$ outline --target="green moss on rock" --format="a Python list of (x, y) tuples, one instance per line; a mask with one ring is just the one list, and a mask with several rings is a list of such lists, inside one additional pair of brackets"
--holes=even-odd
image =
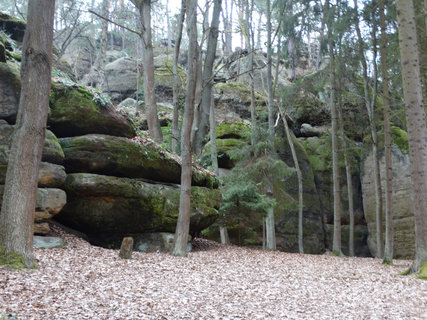
[[(84, 172), (102, 174), (114, 176), (134, 178), (143, 178), (155, 181), (174, 183), (180, 183), (181, 179), (181, 166), (177, 159), (150, 140), (137, 142), (126, 138), (92, 134), (78, 137), (66, 138), (62, 138), (59, 140), (65, 155), (65, 167), (68, 172)], [(193, 169), (193, 185), (204, 186), (211, 188), (218, 188), (218, 182), (214, 175), (210, 172)]]
[(50, 110), (48, 120), (48, 124), (53, 132), (59, 137), (70, 136), (74, 136), (92, 133), (110, 134), (117, 136), (134, 137), (136, 134), (135, 129), (126, 116), (120, 113), (110, 104), (106, 104), (99, 98), (95, 97), (90, 90), (82, 86), (72, 85), (68, 85), (60, 83), (53, 83), (50, 101)]
[(246, 141), (249, 141), (250, 133), (250, 129), (248, 125), (242, 122), (235, 122), (233, 123), (226, 123), (218, 124), (216, 127), (216, 135), (217, 139), (242, 139)]
[[(118, 234), (156, 232), (174, 232), (178, 217), (180, 190), (177, 185), (169, 185), (153, 184), (140, 180), (99, 175), (78, 173), (68, 175), (65, 186), (68, 197), (67, 204), (57, 217), (63, 223), (88, 234)], [(192, 187), (191, 194), (191, 219), (190, 223), (191, 232), (197, 233), (209, 226), (218, 218), (218, 210), (220, 199), (220, 190), (200, 187)]]

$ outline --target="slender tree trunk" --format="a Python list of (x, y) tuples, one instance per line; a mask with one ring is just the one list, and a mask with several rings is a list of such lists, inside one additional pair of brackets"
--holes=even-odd
[(298, 243), (299, 253), (304, 253), (303, 244), (303, 178), (294, 144), (293, 143), (288, 124), (286, 118), (286, 114), (279, 105), (279, 110), (284, 124), (286, 135), (290, 148), (297, 175), (298, 183), (298, 239)]
[(211, 100), (210, 117), (210, 133), (211, 153), (212, 166), (214, 173), (218, 176), (219, 176), (218, 155), (217, 151), (216, 136), (216, 123), (214, 105), (214, 101), (213, 96)]
[[(268, 130), (271, 150), (270, 151), (272, 154), (274, 151), (274, 98), (273, 94), (272, 71), (272, 32), (270, 2), (270, 0), (266, 0), (267, 29), (267, 80), (268, 102)], [(275, 227), (274, 208), (270, 208), (267, 215), (266, 222), (266, 248), (269, 250), (276, 250)], [(267, 196), (274, 198), (273, 188), (268, 182), (267, 191)]]
[(426, 268), (427, 258), (427, 147), (427, 134), (425, 112), (422, 102), (422, 93), (420, 71), (419, 52), (416, 33), (414, 17), (414, 10), (412, 1), (401, 0), (397, 0), (396, 4), (399, 28), (399, 43), (401, 60), (403, 87), (408, 134), (409, 151), (412, 181), (414, 189), (414, 213), (416, 242), (415, 251), (415, 258), (409, 272), (418, 272), (421, 267)]
[(354, 219), (355, 221), (354, 212), (353, 189), (351, 167), (349, 159), (348, 149), (346, 139), (344, 127), (344, 122), (342, 114), (343, 102), (342, 95), (342, 76), (344, 73), (344, 66), (342, 54), (342, 38), (343, 34), (341, 33), (338, 38), (338, 51), (337, 62), (338, 68), (337, 72), (338, 76), (338, 79), (336, 79), (337, 90), (337, 106), (339, 138), (343, 151), (346, 175), (346, 181), (348, 200), (349, 228), (349, 235), (348, 248), (349, 256), (355, 256), (354, 237)]
[(213, 79), (213, 65), (215, 60), (219, 27), (219, 20), (222, 0), (215, 0), (214, 5), (211, 23), (209, 31), (206, 56), (203, 67), (202, 82), (202, 89), (201, 110), (200, 117), (195, 134), (195, 140), (193, 143), (194, 153), (199, 156), (202, 150), (203, 140), (207, 133), (209, 119), (209, 115), (212, 97)]
[(334, 48), (332, 36), (332, 24), (333, 18), (329, 0), (326, 0), (326, 7), (328, 34), (328, 48), (330, 59), (330, 85), (331, 89), (330, 96), (330, 102), (332, 129), (332, 151), (333, 191), (334, 222), (333, 243), (333, 253), (342, 256), (341, 245), (341, 212), (342, 208), (340, 194), (340, 185), (338, 159), (338, 139), (337, 116), (335, 97), (335, 67)]
[(383, 263), (388, 264), (392, 264), (393, 260), (393, 218), (392, 203), (393, 199), (392, 196), (393, 192), (392, 187), (392, 160), (391, 137), (390, 114), (390, 106), (389, 87), (388, 83), (389, 79), (388, 75), (387, 48), (388, 40), (386, 30), (386, 22), (384, 8), (384, 0), (379, 0), (380, 22), (381, 33), (380, 48), (381, 60), (382, 82), (383, 85), (382, 90), (383, 104), (385, 148), (385, 169), (386, 173), (385, 194), (385, 218), (386, 222), (385, 227), (385, 245)]
[(157, 105), (155, 99), (154, 61), (154, 57), (152, 41), (151, 14), (151, 0), (130, 0), (138, 9), (141, 15), (142, 29), (142, 38), (143, 42), (142, 49), (143, 77), (144, 96), (146, 108), (148, 128), (151, 136), (157, 143), (161, 143), (163, 139), (157, 112)]
[(23, 256), (26, 267), (31, 268), (35, 266), (35, 262), (33, 254), (33, 239), (34, 217), (38, 179), (39, 167), (44, 142), (49, 103), (49, 94), (51, 83), (52, 45), (55, 1), (49, 0), (31, 0), (28, 5), (27, 26), (23, 42), (21, 72), (21, 89), (20, 102), (15, 129), (12, 142), (7, 171), (0, 220), (0, 245), (6, 253), (13, 252)]
[(365, 104), (368, 114), (370, 124), (372, 143), (372, 147), (374, 167), (375, 194), (376, 204), (376, 239), (377, 249), (376, 256), (381, 258), (383, 254), (383, 240), (382, 233), (383, 235), (382, 218), (382, 200), (381, 183), (378, 154), (378, 142), (377, 131), (375, 121), (375, 111), (376, 92), (371, 101), (369, 86), (367, 64), (363, 47), (364, 44), (359, 26), (357, 0), (354, 0), (354, 3), (356, 18), (355, 26), (359, 44), (359, 53), (363, 69), (363, 76), (364, 96)]
[(175, 234), (174, 246), (172, 254), (178, 256), (185, 256), (187, 251), (187, 243), (189, 231), (191, 205), (190, 207), (191, 185), (192, 168), (191, 145), (191, 133), (194, 111), (194, 106), (196, 90), (198, 61), (197, 24), (197, 0), (187, 0), (187, 31), (189, 39), (189, 60), (187, 79), (186, 97), (184, 115), (181, 138), (181, 154), (182, 162), (181, 187), (179, 213)]
[[(251, 142), (252, 146), (255, 146), (257, 138), (257, 122), (256, 117), (255, 94), (255, 90), (254, 67), (254, 58), (255, 42), (254, 31), (251, 26), (250, 31), (250, 46), (249, 69), (250, 70), (249, 75), (251, 80), (250, 83), (251, 103), (250, 101), (251, 123)], [(249, 17), (250, 21), (249, 25), (252, 26), (253, 14), (254, 4), (254, 0), (251, 0), (251, 6), (250, 15)]]
[(346, 172), (346, 179), (348, 199), (349, 224), (349, 256), (355, 256), (354, 235), (354, 227), (355, 223), (354, 210), (353, 189), (351, 169), (348, 152), (348, 146), (347, 146), (343, 122), (342, 111), (342, 102), (340, 102), (338, 109), (339, 132), (340, 140), (341, 140), (344, 157), (345, 168)]
[[(233, 6), (234, 0), (224, 0), (224, 6), (222, 12), (222, 17), (224, 25), (225, 40), (224, 47), (224, 51), (225, 55), (228, 55), (232, 53), (232, 35), (233, 31), (232, 28), (232, 24)], [(230, 3), (230, 8), (228, 4), (228, 3)]]
[[(107, 85), (105, 77), (105, 70), (106, 60), (108, 33), (108, 21), (102, 18), (102, 22), (101, 45), (101, 49), (98, 57), (97, 66), (98, 75), (99, 81), (97, 86), (100, 90), (106, 85)], [(102, 15), (107, 18), (109, 17), (109, 13), (110, 1), (108, 0), (103, 0), (102, 9)]]
[(177, 154), (179, 153), (179, 141), (180, 143), (179, 134), (179, 82), (180, 84), (179, 77), (178, 61), (181, 43), (182, 38), (182, 34), (185, 16), (186, 6), (186, 0), (181, 0), (181, 9), (178, 24), (178, 31), (176, 36), (174, 56), (173, 59), (173, 103), (174, 107), (173, 111), (172, 130), (172, 144), (171, 142), (172, 151)]

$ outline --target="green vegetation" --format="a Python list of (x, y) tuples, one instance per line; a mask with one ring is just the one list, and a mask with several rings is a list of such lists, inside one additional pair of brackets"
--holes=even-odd
[(16, 270), (20, 270), (26, 268), (24, 260), (24, 258), (20, 255), (16, 253), (6, 253), (0, 245), (0, 266), (4, 266), (11, 269)]
[(421, 266), (420, 268), (420, 272), (417, 276), (417, 278), (424, 280), (427, 280), (427, 261), (424, 261)]

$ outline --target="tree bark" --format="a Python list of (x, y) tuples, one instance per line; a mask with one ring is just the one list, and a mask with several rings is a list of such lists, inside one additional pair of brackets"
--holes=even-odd
[[(270, 0), (266, 0), (267, 31), (267, 80), (268, 102), (268, 130), (271, 153), (275, 152), (274, 151), (274, 98), (273, 94), (272, 71), (272, 28), (271, 19)], [(266, 248), (269, 250), (276, 250), (275, 227), (274, 208), (270, 208), (268, 212), (266, 220)], [(273, 187), (267, 182), (267, 196), (274, 198)]]
[(385, 197), (385, 245), (383, 263), (388, 264), (392, 264), (393, 260), (393, 218), (392, 203), (393, 199), (392, 180), (392, 161), (390, 113), (390, 106), (389, 87), (388, 83), (389, 79), (388, 75), (387, 48), (388, 40), (386, 30), (386, 22), (384, 8), (384, 0), (380, 0), (379, 3), (381, 33), (380, 46), (382, 80), (383, 113), (384, 117), (385, 161), (385, 170), (386, 174), (385, 191), (384, 189)]
[[(107, 50), (108, 27), (108, 21), (102, 18), (102, 24), (101, 43), (101, 47), (97, 62), (97, 67), (99, 82), (97, 88), (102, 89), (104, 85), (107, 85), (105, 75), (106, 56)], [(102, 11), (102, 15), (107, 18), (109, 17), (109, 13), (110, 1), (108, 0), (103, 0)]]
[(358, 48), (363, 70), (363, 76), (364, 98), (369, 120), (371, 132), (374, 168), (376, 211), (376, 239), (377, 249), (376, 256), (381, 258), (383, 254), (383, 242), (382, 203), (382, 196), (381, 185), (380, 170), (378, 152), (378, 142), (377, 131), (375, 121), (375, 103), (376, 97), (370, 98), (370, 94), (368, 78), (368, 71), (367, 64), (363, 47), (364, 45), (359, 25), (357, 0), (354, 0), (354, 4), (356, 17), (355, 22), (355, 27), (358, 39)]
[(197, 0), (187, 0), (187, 31), (189, 39), (189, 61), (187, 78), (186, 97), (181, 139), (181, 156), (182, 162), (181, 185), (179, 213), (175, 234), (174, 246), (172, 254), (178, 256), (185, 256), (187, 252), (187, 245), (190, 221), (190, 212), (191, 180), (192, 170), (191, 133), (194, 111), (194, 106), (197, 82), (198, 54), (197, 31)]
[(288, 124), (286, 119), (286, 115), (283, 111), (279, 105), (279, 110), (284, 124), (286, 135), (290, 148), (297, 175), (298, 183), (298, 239), (298, 243), (299, 253), (304, 253), (303, 244), (303, 179), (298, 160), (294, 144), (293, 143)]
[(162, 143), (163, 138), (158, 117), (157, 105), (155, 99), (155, 90), (154, 67), (154, 57), (152, 41), (151, 14), (151, 0), (131, 0), (140, 12), (142, 25), (142, 41), (143, 39), (142, 50), (143, 76), (144, 98), (146, 107), (148, 128), (151, 138), (158, 143)]
[(330, 104), (332, 128), (332, 148), (333, 194), (334, 220), (333, 245), (332, 251), (336, 255), (342, 256), (341, 245), (341, 212), (342, 208), (340, 194), (340, 185), (338, 159), (338, 148), (339, 150), (338, 141), (337, 118), (337, 113), (335, 99), (335, 69), (334, 48), (332, 36), (332, 24), (333, 18), (329, 0), (326, 0), (326, 7), (328, 34), (328, 47), (330, 59), (330, 72), (329, 77), (331, 89), (330, 96)]
[(212, 96), (213, 80), (213, 65), (215, 60), (219, 27), (219, 20), (222, 0), (215, 0), (214, 3), (212, 18), (209, 30), (207, 48), (206, 56), (203, 67), (202, 82), (202, 90), (201, 109), (199, 121), (195, 135), (195, 140), (193, 143), (194, 152), (196, 155), (200, 155), (204, 138), (207, 133)]
[(182, 34), (185, 17), (186, 5), (186, 0), (181, 0), (181, 9), (178, 24), (178, 31), (176, 36), (174, 56), (173, 59), (173, 103), (174, 107), (173, 111), (172, 130), (172, 143), (171, 141), (172, 152), (179, 154), (179, 141), (180, 143), (179, 134), (179, 76), (178, 61), (180, 49), (182, 38)]
[(229, 0), (230, 2), (230, 6), (229, 8), (227, 0), (223, 0), (225, 1), (224, 10), (222, 10), (222, 17), (224, 25), (225, 40), (224, 45), (224, 51), (225, 55), (228, 55), (232, 53), (232, 35), (233, 31), (232, 28), (232, 24), (233, 6), (234, 0)]
[(427, 264), (427, 151), (427, 134), (425, 112), (422, 102), (422, 96), (419, 55), (414, 17), (414, 10), (412, 1), (401, 0), (397, 0), (396, 3), (399, 31), (399, 42), (402, 71), (403, 88), (405, 104), (405, 109), (408, 131), (408, 138), (410, 162), (412, 181), (414, 189), (414, 213), (416, 242), (415, 251), (415, 258), (410, 270), (411, 273), (418, 272), (423, 265)]
[(5, 252), (13, 252), (23, 256), (26, 267), (31, 268), (35, 266), (35, 262), (33, 254), (33, 239), (34, 217), (39, 167), (44, 142), (49, 103), (49, 94), (51, 82), (53, 24), (54, 19), (55, 1), (49, 0), (29, 0), (27, 26), (23, 42), (21, 72), (21, 93), (16, 125), (12, 142), (7, 171), (0, 220), (0, 245)]

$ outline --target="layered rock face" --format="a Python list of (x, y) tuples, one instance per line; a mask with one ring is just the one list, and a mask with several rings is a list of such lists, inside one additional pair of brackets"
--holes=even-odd
[[(409, 156), (395, 145), (393, 145), (392, 159), (393, 177), (392, 187), (393, 191), (393, 221), (394, 235), (393, 239), (394, 243), (394, 257), (398, 258), (413, 259), (415, 252), (415, 241), (413, 197), (409, 163)], [(376, 237), (375, 198), (373, 167), (372, 153), (370, 153), (363, 162), (362, 181), (363, 203), (365, 216), (369, 231), (368, 244), (371, 252), (374, 256), (377, 252)], [(384, 204), (385, 166), (385, 158), (383, 154), (380, 160), (381, 174), (381, 179), (383, 194), (383, 202)], [(383, 222), (385, 226), (385, 216), (383, 211)]]
[[(50, 232), (48, 222), (53, 216), (68, 226), (86, 234), (93, 243), (110, 247), (120, 245), (122, 238), (129, 235), (135, 237), (138, 250), (167, 250), (170, 246), (170, 233), (174, 232), (178, 216), (181, 167), (179, 158), (168, 153), (147, 138), (136, 138), (136, 129), (125, 113), (120, 112), (103, 97), (92, 89), (55, 78), (52, 88), (48, 121), (48, 127), (53, 131), (47, 130), (40, 171), (35, 214), (35, 233), (46, 234)], [(19, 69), (12, 62), (0, 63), (0, 125), (0, 183), (4, 184), (11, 141), (19, 102), (20, 86)], [(220, 198), (217, 179), (211, 172), (194, 167), (193, 174), (192, 207), (190, 233), (196, 234), (217, 220)], [(4, 188), (0, 185), (0, 196)]]
[[(65, 187), (69, 199), (66, 206), (58, 217), (61, 222), (85, 233), (94, 243), (111, 247), (118, 247), (124, 235), (130, 235), (134, 237), (141, 233), (174, 232), (178, 216), (180, 189), (177, 185), (155, 184), (142, 180), (84, 173), (68, 174)], [(192, 187), (191, 202), (191, 221), (190, 225), (191, 233), (197, 234), (217, 220), (218, 215), (217, 211), (221, 197), (218, 189), (210, 189), (202, 187)]]
[[(50, 230), (47, 221), (60, 212), (66, 202), (66, 194), (63, 189), (66, 177), (65, 169), (61, 164), (63, 163), (64, 155), (58, 141), (52, 132), (48, 130), (46, 136), (44, 145), (42, 161), (39, 170), (39, 180), (38, 184), (39, 188), (37, 192), (35, 215), (35, 233), (40, 234), (47, 234)], [(3, 193), (3, 184), (5, 183), (6, 173), (14, 126), (9, 124), (4, 120), (0, 120), (0, 204)]]
[[(174, 232), (178, 214), (179, 202), (181, 166), (178, 157), (173, 156), (147, 138), (130, 138), (135, 131), (133, 125), (110, 106), (103, 106), (92, 98), (85, 102), (86, 97), (91, 98), (90, 93), (83, 88), (66, 89), (60, 86), (61, 94), (52, 99), (52, 116), (49, 121), (54, 128), (57, 123), (60, 136), (59, 142), (64, 153), (64, 165), (68, 174), (64, 187), (68, 198), (67, 203), (56, 219), (66, 225), (86, 234), (92, 243), (108, 247), (119, 247), (123, 237), (132, 236), (136, 239), (146, 239), (145, 234)], [(192, 208), (190, 232), (196, 234), (214, 222), (218, 216), (220, 194), (217, 189), (218, 181), (210, 172), (194, 168), (193, 175), (193, 184), (192, 197)], [(91, 114), (82, 122), (73, 112)], [(161, 248), (166, 250), (167, 246), (151, 244), (140, 248)], [(159, 241), (162, 237), (151, 236), (147, 238)]]

